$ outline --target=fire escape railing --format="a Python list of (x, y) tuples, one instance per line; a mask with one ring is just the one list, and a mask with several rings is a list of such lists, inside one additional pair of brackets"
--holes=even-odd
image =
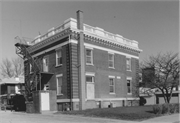
[[(26, 98), (32, 97), (32, 92), (36, 89), (37, 91), (37, 86), (40, 81), (40, 77), (41, 69), (40, 62), (38, 58), (33, 58), (29, 52), (27, 48), (29, 47), (29, 45), (22, 43), (20, 38), (18, 38), (19, 42), (15, 44), (16, 48), (16, 54), (18, 55), (26, 61), (29, 63), (25, 63), (24, 67), (25, 73), (25, 93), (27, 97)], [(30, 66), (31, 63), (33, 72), (28, 71), (28, 70)]]

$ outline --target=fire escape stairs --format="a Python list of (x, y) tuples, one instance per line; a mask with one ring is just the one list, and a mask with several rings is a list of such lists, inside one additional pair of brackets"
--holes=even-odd
[(21, 43), (17, 43), (15, 44), (16, 48), (16, 54), (20, 55), (19, 56), (25, 60), (26, 60), (30, 63), (29, 64), (25, 64), (25, 69), (30, 66), (28, 65), (31, 64), (33, 72), (30, 73), (30, 72), (25, 71), (26, 81), (25, 79), (26, 92), (27, 90), (29, 94), (30, 93), (37, 88), (37, 84), (40, 82), (38, 76), (38, 74), (39, 76), (41, 72), (41, 68), (40, 64), (37, 64), (40, 62), (38, 58), (33, 58), (29, 52), (27, 48), (29, 47), (28, 45)]

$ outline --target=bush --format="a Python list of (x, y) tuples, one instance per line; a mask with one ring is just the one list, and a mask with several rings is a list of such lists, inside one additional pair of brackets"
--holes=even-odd
[(169, 106), (170, 108), (169, 104), (165, 104), (167, 103), (163, 104), (162, 105), (162, 112), (160, 113), (165, 114), (169, 113)]
[(156, 114), (162, 114), (162, 106), (160, 105), (154, 105), (153, 108), (153, 112)]
[(179, 113), (179, 104), (160, 104), (158, 105), (154, 105), (153, 108), (153, 112), (156, 114), (162, 114), (175, 113)]

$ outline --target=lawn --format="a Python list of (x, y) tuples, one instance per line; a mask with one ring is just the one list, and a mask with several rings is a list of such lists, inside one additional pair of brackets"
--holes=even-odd
[(81, 111), (70, 111), (62, 112), (58, 112), (59, 115), (59, 113), (63, 114), (76, 115), (88, 116), (93, 117), (100, 117), (116, 119), (129, 120), (133, 120), (140, 121), (151, 118), (156, 117), (161, 115), (154, 114), (152, 111), (153, 110), (152, 106), (135, 106), (133, 107), (121, 107), (111, 108), (95, 109), (89, 109)]

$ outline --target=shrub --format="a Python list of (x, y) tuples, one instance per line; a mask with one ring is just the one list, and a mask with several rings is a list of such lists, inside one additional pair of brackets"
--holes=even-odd
[(169, 104), (165, 103), (166, 104), (162, 104), (162, 112), (160, 113), (165, 114), (169, 113)]
[(154, 105), (153, 108), (153, 112), (156, 114), (161, 114), (162, 112), (162, 106), (160, 105)]
[(167, 103), (163, 104), (155, 105), (153, 107), (153, 112), (156, 114), (161, 114), (174, 113), (179, 113), (179, 104), (165, 104)]

